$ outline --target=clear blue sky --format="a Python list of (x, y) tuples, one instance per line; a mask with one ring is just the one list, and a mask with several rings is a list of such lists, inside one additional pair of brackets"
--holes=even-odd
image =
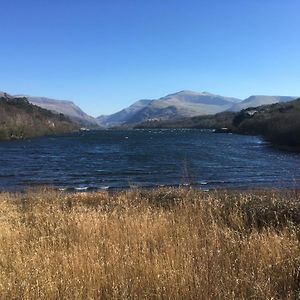
[(299, 22), (300, 0), (139, 0), (16, 0), (6, 1), (2, 0), (0, 4), (1, 15), (0, 20), (0, 90), (6, 91), (12, 94), (26, 94), (72, 100), (90, 114), (96, 116), (114, 112), (141, 98), (155, 98), (184, 89), (203, 91), (244, 98), (252, 94), (289, 95), (300, 95), (300, 27)]

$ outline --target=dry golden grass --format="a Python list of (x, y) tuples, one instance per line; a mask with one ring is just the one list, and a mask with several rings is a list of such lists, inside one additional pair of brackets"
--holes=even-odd
[(21, 194), (0, 194), (0, 299), (298, 299), (300, 295), (299, 288), (300, 246), (299, 242), (300, 206), (298, 193), (262, 191), (250, 193), (244, 192), (204, 192), (186, 189), (161, 189), (150, 191), (131, 191), (109, 194), (105, 192), (71, 194), (45, 189), (41, 189)]

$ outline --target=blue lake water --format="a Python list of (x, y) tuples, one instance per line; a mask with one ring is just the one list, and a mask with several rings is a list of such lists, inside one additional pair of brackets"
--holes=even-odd
[(113, 189), (133, 187), (146, 187), (187, 184), (192, 182), (196, 187), (205, 189), (218, 188), (248, 188), (265, 187), (288, 188), (300, 187), (300, 154), (284, 152), (274, 149), (258, 137), (245, 136), (226, 134), (218, 134), (203, 130), (136, 130), (134, 131), (93, 131), (81, 133), (76, 133), (58, 137), (46, 137), (23, 141), (0, 142), (0, 190), (21, 190), (29, 186), (48, 185), (60, 188), (83, 190), (88, 189)]

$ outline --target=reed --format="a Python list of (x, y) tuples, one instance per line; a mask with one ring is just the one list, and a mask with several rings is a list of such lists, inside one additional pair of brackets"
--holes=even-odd
[(225, 191), (205, 192), (188, 189), (156, 189), (148, 191), (136, 190), (113, 193), (104, 192), (86, 193), (66, 193), (44, 188), (18, 194), (0, 193), (0, 299), (295, 299), (299, 298), (300, 236), (300, 198), (297, 192), (258, 191), (254, 192), (231, 192)]

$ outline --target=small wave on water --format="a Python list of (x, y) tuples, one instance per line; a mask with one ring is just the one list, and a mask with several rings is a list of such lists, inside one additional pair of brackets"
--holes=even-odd
[(207, 185), (209, 183), (206, 181), (200, 181), (199, 184), (202, 185)]
[(109, 190), (113, 188), (109, 186), (98, 186), (100, 187), (92, 186), (79, 186), (75, 187), (64, 187), (58, 188), (59, 191), (76, 192), (90, 192), (94, 191)]
[(75, 187), (74, 189), (78, 191), (85, 191), (89, 189), (89, 187)]

